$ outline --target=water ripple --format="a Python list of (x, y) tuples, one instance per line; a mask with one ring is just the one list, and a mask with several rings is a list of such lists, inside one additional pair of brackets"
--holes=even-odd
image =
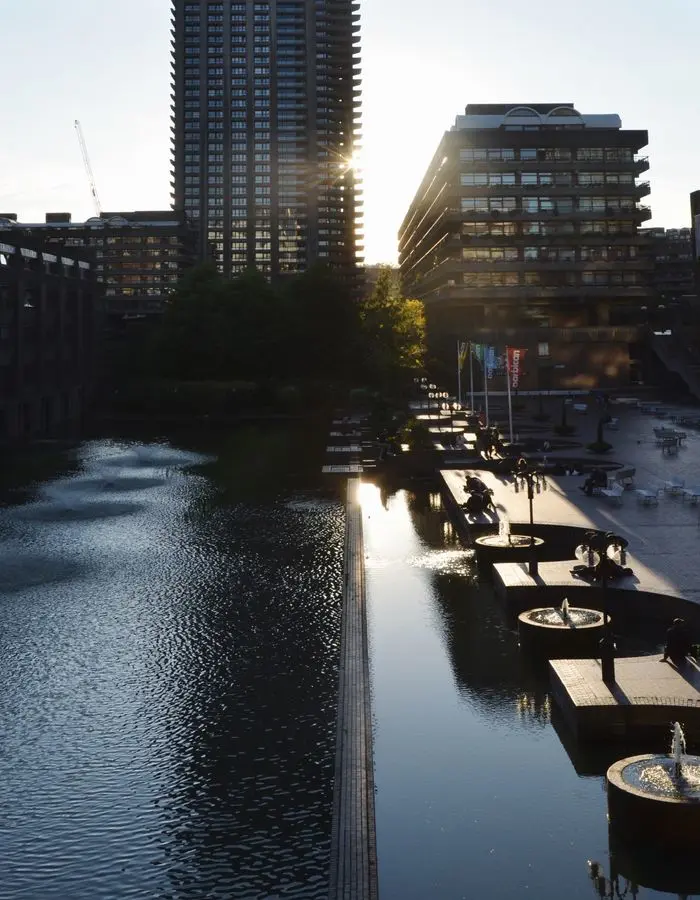
[[(258, 505), (223, 497), (211, 476), (187, 469), (210, 456), (166, 447), (125, 448), (124, 444), (94, 442), (81, 448), (82, 471), (40, 488), (38, 502), (3, 510), (1, 526), (10, 541), (0, 555), (0, 716), (4, 726), (0, 741), (0, 843), (3, 848), (2, 898), (249, 898), (325, 896), (328, 861), (343, 527), (342, 507), (334, 497), (280, 492)], [(108, 497), (117, 487), (101, 482), (107, 466), (133, 490), (145, 488), (136, 504)]]

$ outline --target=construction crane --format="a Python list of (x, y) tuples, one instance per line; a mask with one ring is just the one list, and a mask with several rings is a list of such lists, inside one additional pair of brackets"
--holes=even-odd
[(102, 211), (95, 181), (90, 162), (86, 145), (81, 126), (80, 121), (76, 119), (74, 123), (78, 138), (85, 168), (88, 178), (91, 192), (97, 216), (99, 217)]

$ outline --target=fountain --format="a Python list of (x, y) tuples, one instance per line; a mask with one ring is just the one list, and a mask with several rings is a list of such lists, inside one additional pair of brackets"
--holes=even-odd
[(595, 656), (598, 652), (598, 645), (603, 633), (603, 615), (599, 611), (569, 606), (569, 600), (565, 597), (560, 607), (537, 608), (526, 611), (519, 615), (518, 624), (520, 644), (529, 651), (544, 655), (548, 658), (573, 658)]
[(681, 724), (675, 721), (672, 731), (670, 753), (662, 755), (647, 754), (625, 758), (613, 764), (607, 771), (608, 799), (608, 811), (611, 828), (624, 836), (625, 841), (652, 842), (657, 846), (677, 851), (695, 852), (700, 831), (700, 756), (686, 754), (685, 738)]
[(540, 537), (532, 539), (527, 535), (512, 533), (510, 521), (503, 511), (499, 510), (498, 534), (488, 535), (476, 539), (475, 543), (477, 563), (484, 572), (490, 572), (492, 563), (501, 562), (514, 562), (527, 560), (532, 541), (536, 547), (541, 547), (544, 542)]

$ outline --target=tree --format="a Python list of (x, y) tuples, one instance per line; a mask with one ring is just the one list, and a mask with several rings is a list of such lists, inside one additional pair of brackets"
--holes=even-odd
[(398, 272), (389, 266), (382, 266), (373, 292), (360, 303), (360, 316), (364, 330), (366, 363), (370, 372), (379, 378), (395, 376), (402, 372), (423, 367), (425, 352), (425, 316), (422, 301), (406, 298), (401, 295)]
[(358, 307), (353, 298), (348, 284), (323, 264), (316, 264), (289, 282), (286, 291), (289, 319), (287, 346), (289, 367), (300, 374), (317, 376), (352, 377), (358, 367), (358, 352), (361, 335), (361, 325)]

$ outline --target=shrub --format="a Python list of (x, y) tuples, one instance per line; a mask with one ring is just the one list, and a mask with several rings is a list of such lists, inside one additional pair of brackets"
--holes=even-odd
[(592, 452), (601, 454), (605, 453), (612, 449), (613, 445), (604, 440), (600, 441), (597, 440), (587, 445), (586, 449)]

